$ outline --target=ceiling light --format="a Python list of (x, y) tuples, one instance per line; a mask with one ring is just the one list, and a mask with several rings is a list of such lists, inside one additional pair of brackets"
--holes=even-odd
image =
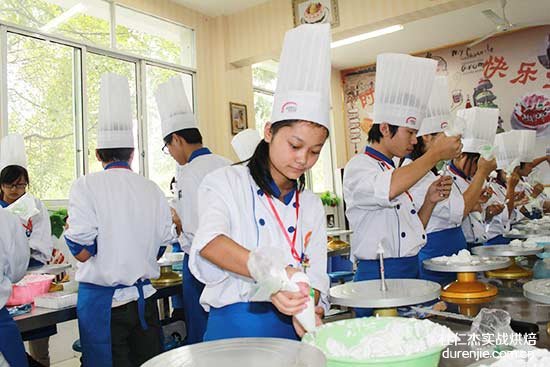
[(365, 33), (354, 36), (340, 40), (332, 42), (331, 44), (331, 48), (335, 48), (351, 44), (362, 41), (368, 39), (377, 37), (391, 33), (399, 31), (403, 29), (403, 25), (396, 25)]

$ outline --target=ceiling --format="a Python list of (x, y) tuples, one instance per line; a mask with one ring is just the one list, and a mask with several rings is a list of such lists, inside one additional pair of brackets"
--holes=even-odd
[[(388, 52), (413, 53), (441, 47), (474, 39), (482, 36), (494, 30), (496, 26), (480, 12), (484, 9), (491, 9), (501, 16), (500, 0), (489, 0), (480, 4), (413, 22), (404, 24), (404, 29), (395, 33), (367, 40), (332, 50), (332, 65), (338, 69), (345, 69), (374, 63), (378, 53)], [(515, 24), (535, 23), (540, 24), (550, 24), (550, 0), (509, 0), (506, 9), (506, 14), (509, 21)]]
[(209, 16), (216, 16), (232, 14), (268, 1), (269, 0), (171, 0), (174, 2)]

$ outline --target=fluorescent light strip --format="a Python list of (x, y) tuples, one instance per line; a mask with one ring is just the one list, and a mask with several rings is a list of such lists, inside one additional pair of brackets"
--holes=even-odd
[(335, 48), (340, 47), (358, 42), (372, 38), (378, 37), (384, 35), (399, 31), (403, 29), (403, 25), (398, 24), (400, 25), (396, 25), (380, 29), (366, 33), (336, 41), (331, 43), (331, 48)]
[(40, 30), (44, 32), (48, 32), (56, 28), (63, 23), (67, 21), (71, 18), (77, 14), (86, 10), (86, 5), (85, 7), (82, 3), (78, 3), (69, 9), (40, 28)]

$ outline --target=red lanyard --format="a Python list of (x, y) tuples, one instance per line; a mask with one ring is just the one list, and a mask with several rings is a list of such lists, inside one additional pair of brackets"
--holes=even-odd
[[(374, 155), (369, 153), (370, 152), (365, 152), (366, 155), (378, 161), (384, 165), (387, 170), (388, 168), (388, 170), (392, 168), (387, 162)], [(407, 191), (403, 192), (408, 196), (411, 202), (414, 202), (413, 199), (412, 195)]]
[(267, 199), (271, 209), (278, 223), (280, 228), (284, 235), (291, 250), (291, 253), (294, 259), (300, 262), (302, 259), (296, 250), (296, 241), (298, 229), (297, 227), (298, 223), (299, 211), (299, 192), (300, 191), (296, 190), (296, 223), (294, 227), (293, 238), (291, 240), (278, 212), (276, 208), (270, 195), (266, 194)]

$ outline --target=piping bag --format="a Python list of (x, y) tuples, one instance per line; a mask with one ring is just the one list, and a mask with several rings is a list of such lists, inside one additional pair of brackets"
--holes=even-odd
[(307, 332), (312, 332), (316, 330), (314, 293), (310, 286), (310, 281), (307, 275), (301, 272), (297, 272), (289, 279), (285, 269), (288, 264), (286, 261), (287, 255), (281, 248), (264, 246), (256, 248), (250, 252), (249, 258), (247, 264), (250, 274), (256, 282), (252, 287), (250, 300), (258, 302), (270, 301), (270, 296), (275, 293), (281, 290), (295, 292), (301, 291), (298, 283), (305, 283), (310, 290), (306, 309), (305, 309), (295, 316)]

